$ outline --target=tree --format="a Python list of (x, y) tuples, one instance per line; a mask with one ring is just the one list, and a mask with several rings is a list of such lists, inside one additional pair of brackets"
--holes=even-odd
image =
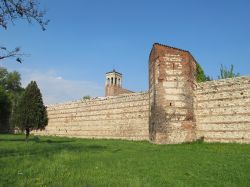
[(5, 90), (0, 86), (0, 131), (1, 133), (5, 133), (9, 132), (10, 128), (9, 124), (9, 120), (11, 112), (11, 101), (7, 94)]
[(241, 75), (238, 73), (234, 73), (234, 65), (233, 67), (232, 63), (229, 71), (225, 65), (224, 67), (221, 63), (220, 72), (220, 76), (218, 76), (218, 79), (223, 79), (237, 77)]
[[(7, 29), (9, 21), (10, 23), (11, 21), (14, 25), (14, 22), (19, 19), (27, 20), (29, 23), (36, 22), (41, 26), (42, 30), (46, 30), (46, 26), (48, 25), (49, 20), (43, 18), (47, 12), (39, 10), (39, 3), (35, 0), (0, 0), (0, 27)], [(12, 50), (8, 50), (5, 46), (0, 46), (0, 60), (7, 58), (15, 57), (17, 62), (22, 62), (21, 56), (24, 54), (20, 53), (20, 48), (18, 47)]]
[(212, 80), (212, 78), (208, 77), (210, 76), (205, 75), (204, 71), (198, 62), (197, 64), (196, 62), (196, 81), (199, 82), (203, 82)]
[[(8, 72), (6, 68), (4, 68), (0, 67), (0, 86), (4, 91), (7, 96), (8, 94), (8, 101), (12, 102), (10, 108), (11, 114), (7, 116), (9, 116), (9, 118), (12, 118), (13, 110), (17, 104), (17, 102), (24, 90), (21, 86), (21, 78), (20, 74), (16, 71), (10, 72)], [(10, 121), (8, 128), (9, 130), (7, 131), (11, 132), (11, 129), (12, 131), (14, 127), (12, 123), (12, 120), (9, 119), (8, 121)], [(1, 118), (1, 114), (0, 116)]]
[(15, 92), (16, 91), (20, 91), (22, 89), (21, 86), (21, 77), (20, 73), (16, 71), (10, 72), (8, 72), (6, 68), (0, 67), (0, 85), (7, 91), (11, 91)]
[(7, 71), (7, 69), (0, 67), (0, 85), (6, 92), (10, 98), (12, 102), (12, 105), (15, 106), (17, 102), (18, 98), (24, 90), (21, 86), (21, 77), (20, 73), (16, 71), (10, 72)]
[(27, 141), (31, 130), (41, 130), (45, 129), (46, 125), (48, 124), (48, 120), (46, 108), (43, 103), (43, 101), (41, 93), (35, 81), (31, 81), (26, 88), (23, 95), (21, 97), (14, 111), (13, 120), (14, 124), (18, 127), (23, 131), (25, 131), (26, 135), (26, 141)]
[(91, 99), (91, 96), (87, 95), (85, 96), (81, 99), (86, 100)]

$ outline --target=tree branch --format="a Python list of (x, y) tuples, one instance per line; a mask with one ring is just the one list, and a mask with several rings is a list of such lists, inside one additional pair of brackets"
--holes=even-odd
[(6, 58), (16, 58), (16, 61), (20, 63), (22, 63), (22, 59), (20, 58), (25, 54), (21, 53), (20, 52), (20, 48), (18, 47), (10, 51), (6, 49), (8, 48), (4, 47), (1, 47), (0, 45), (0, 60), (2, 60)]
[(33, 20), (36, 22), (41, 26), (42, 30), (46, 30), (46, 26), (48, 25), (49, 21), (50, 20), (44, 19), (44, 15), (46, 14), (46, 11), (43, 11), (39, 10), (39, 3), (35, 0), (0, 0), (0, 26), (1, 26), (5, 29), (7, 29), (7, 24), (9, 20), (10, 20), (13, 24), (16, 19), (21, 18), (27, 20), (30, 24)]
[[(44, 19), (46, 12), (47, 11), (43, 11), (39, 10), (39, 4), (37, 0), (0, 0), (0, 27), (7, 29), (8, 23), (10, 21), (14, 24), (15, 20), (19, 19), (23, 19), (27, 21), (28, 23), (32, 23), (32, 21), (37, 22), (41, 27), (43, 31), (46, 30), (46, 26), (48, 25), (49, 21), (50, 20)], [(17, 62), (22, 63), (22, 59), (21, 58), (24, 54), (20, 53), (20, 48), (18, 47), (10, 51), (6, 48), (0, 46), (0, 60), (4, 60), (3, 59), (15, 57)]]

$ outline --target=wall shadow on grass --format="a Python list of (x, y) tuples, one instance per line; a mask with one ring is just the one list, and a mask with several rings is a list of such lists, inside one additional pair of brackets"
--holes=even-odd
[(16, 138), (12, 138), (4, 139), (0, 139), (0, 145), (2, 140), (2, 142), (4, 142), (9, 141), (14, 143), (4, 147), (4, 146), (0, 147), (0, 158), (7, 157), (18, 157), (29, 156), (48, 157), (52, 156), (61, 152), (77, 153), (81, 152), (90, 152), (94, 153), (97, 152), (101, 152), (107, 150), (108, 148), (109, 147), (97, 144), (86, 144), (88, 145), (81, 143), (75, 141), (77, 140), (65, 140), (37, 139), (31, 139), (27, 142), (23, 141), (25, 140), (21, 138)]
[(5, 142), (9, 142), (7, 141), (14, 142), (24, 142), (25, 140), (25, 138), (7, 138), (9, 139), (0, 138), (0, 143), (1, 141)]
[(7, 149), (0, 149), (1, 151), (0, 158), (4, 157), (8, 157), (12, 156), (16, 157), (31, 156), (37, 156), (42, 157), (47, 156), (45, 157), (51, 156), (58, 153), (62, 152), (62, 151), (71, 153), (73, 152), (77, 153), (82, 152), (90, 152), (95, 153), (101, 152), (107, 149), (105, 146), (101, 146), (97, 145), (93, 146), (79, 146), (63, 144), (59, 144), (62, 146), (55, 145), (47, 147), (41, 147), (37, 148), (37, 147), (29, 149), (22, 150), (22, 149), (15, 150)]
[(54, 143), (58, 144), (63, 143), (67, 143), (74, 142), (73, 140), (71, 141), (72, 140), (67, 141), (69, 140), (64, 141), (66, 140), (58, 140), (60, 141), (53, 140), (42, 140), (30, 139), (26, 142), (25, 138), (13, 139), (1, 139), (0, 137), (0, 143), (1, 141), (4, 142), (18, 142), (22, 143), (23, 142), (27, 143), (32, 142), (41, 143), (45, 143), (54, 144), (52, 143), (56, 144)]

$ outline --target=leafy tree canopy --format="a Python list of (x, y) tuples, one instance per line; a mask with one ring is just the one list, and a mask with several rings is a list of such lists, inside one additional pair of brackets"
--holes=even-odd
[(6, 91), (10, 91), (14, 92), (22, 90), (21, 83), (21, 77), (20, 73), (16, 71), (10, 72), (6, 71), (8, 70), (2, 67), (0, 67), (0, 84)]
[(12, 102), (12, 106), (15, 107), (16, 104), (18, 99), (23, 92), (24, 90), (21, 86), (21, 75), (17, 71), (9, 72), (5, 68), (1, 67), (0, 68), (0, 86), (5, 90)]
[(13, 109), (16, 105), (20, 97), (24, 90), (21, 86), (21, 77), (19, 73), (17, 71), (9, 72), (5, 68), (1, 67), (0, 68), (0, 81), (1, 93), (1, 97), (2, 107), (1, 105), (2, 114), (0, 114), (0, 118), (5, 121), (0, 123), (5, 124), (2, 127), (2, 132), (10, 132), (14, 128), (13, 124), (12, 124), (10, 119), (13, 113)]

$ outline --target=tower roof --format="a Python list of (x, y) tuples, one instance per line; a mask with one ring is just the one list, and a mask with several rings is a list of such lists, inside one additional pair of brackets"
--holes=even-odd
[(105, 73), (108, 74), (113, 73), (118, 74), (122, 76), (122, 73), (117, 72), (114, 68), (112, 71)]
[(158, 43), (154, 43), (149, 56), (151, 56), (151, 55), (153, 51), (154, 50), (152, 49), (161, 50), (165, 48), (171, 49), (182, 52), (187, 53), (190, 55), (193, 60), (197, 63), (197, 62), (191, 53), (187, 50), (185, 50), (178, 48), (166, 45)]
[(189, 54), (189, 51), (178, 48), (171, 46), (158, 43), (154, 43), (153, 46), (160, 46), (173, 49), (184, 52), (188, 52)]

